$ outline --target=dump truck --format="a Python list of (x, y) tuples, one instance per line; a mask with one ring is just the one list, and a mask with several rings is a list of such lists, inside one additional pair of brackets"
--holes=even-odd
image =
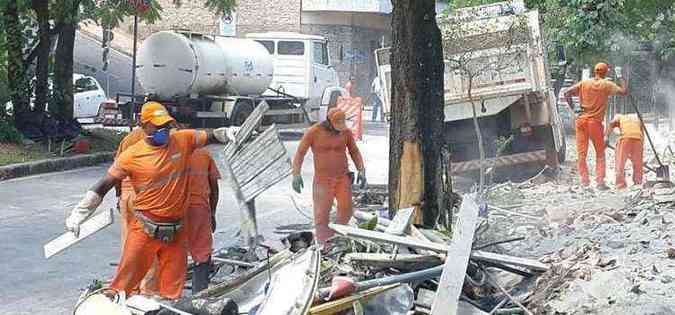
[[(466, 30), (455, 33), (456, 39), (449, 43), (444, 36), (444, 56), (445, 62), (444, 87), (445, 139), (451, 154), (451, 170), (453, 174), (466, 173), (480, 169), (479, 148), (473, 121), (473, 109), (475, 105), (486, 154), (486, 167), (516, 170), (512, 165), (549, 165), (556, 168), (565, 158), (565, 138), (550, 77), (539, 20), (539, 13), (535, 10), (527, 10), (521, 1), (513, 1), (460, 9), (439, 21), (439, 26), (444, 33), (448, 20), (456, 23), (449, 32), (456, 32), (457, 26)], [(390, 110), (391, 90), (389, 47), (374, 51), (378, 69), (378, 76), (385, 87), (385, 111)], [(524, 28), (514, 37), (512, 26), (520, 22)]]
[(241, 125), (259, 104), (264, 101), (270, 106), (263, 123), (296, 124), (306, 124), (317, 120), (320, 105), (339, 95), (346, 95), (346, 91), (338, 86), (338, 76), (329, 59), (327, 39), (320, 36), (286, 32), (276, 32), (247, 34), (246, 38), (236, 38), (174, 30), (156, 32), (145, 39), (141, 45), (138, 53), (137, 76), (145, 94), (141, 97), (135, 96), (136, 101), (120, 101), (120, 97), (103, 109), (99, 120), (106, 121), (106, 117), (118, 118), (124, 112), (123, 118), (127, 119), (134, 113), (138, 113), (141, 103), (151, 100), (161, 102), (180, 122), (189, 123), (195, 127), (231, 125)]

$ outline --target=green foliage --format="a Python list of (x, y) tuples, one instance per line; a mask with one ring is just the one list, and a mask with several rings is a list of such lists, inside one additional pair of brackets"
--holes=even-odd
[(567, 49), (568, 55), (576, 59), (575, 64), (591, 64), (601, 60), (612, 60), (616, 62), (620, 62), (643, 41), (650, 41), (654, 44), (658, 56), (663, 59), (671, 57), (675, 54), (675, 41), (673, 37), (675, 30), (675, 2), (668, 0), (530, 0), (526, 1), (528, 8), (539, 9), (543, 16), (543, 27), (549, 41), (561, 44)]
[(21, 133), (15, 128), (13, 120), (9, 116), (0, 117), (0, 143), (20, 143), (22, 139)]
[(236, 5), (236, 1), (234, 0), (205, 0), (205, 6), (215, 13), (224, 14), (230, 14), (235, 7)]

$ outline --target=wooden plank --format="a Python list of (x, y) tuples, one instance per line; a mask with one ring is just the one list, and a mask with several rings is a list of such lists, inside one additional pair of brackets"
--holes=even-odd
[(489, 252), (475, 250), (477, 251), (472, 251), (471, 258), (476, 260), (481, 261), (491, 262), (504, 264), (527, 268), (536, 271), (546, 272), (551, 268), (547, 265), (536, 260), (512, 256), (498, 254)]
[(431, 268), (442, 264), (443, 260), (435, 255), (403, 254), (370, 253), (369, 253), (349, 253), (345, 255), (345, 260), (355, 264), (378, 268), (395, 268), (401, 270), (407, 270), (414, 271)]
[(227, 144), (224, 150), (225, 159), (229, 161), (240, 148), (242, 144), (248, 140), (255, 129), (259, 126), (262, 121), (263, 116), (265, 112), (269, 109), (269, 105), (263, 100), (254, 110), (245, 121), (235, 136), (235, 140)]
[(239, 184), (230, 165), (230, 161), (226, 160), (223, 164), (223, 168), (226, 174), (224, 178), (232, 189), (234, 193), (235, 201), (240, 213), (240, 221), (241, 235), (243, 240), (244, 246), (247, 246), (252, 249), (256, 247), (258, 239), (256, 215), (255, 214), (255, 209), (249, 206), (242, 192)]
[(309, 311), (309, 315), (331, 315), (352, 308), (353, 303), (357, 301), (365, 302), (379, 294), (383, 293), (399, 286), (401, 284), (393, 284), (385, 286), (373, 288), (356, 294), (333, 301), (328, 302), (312, 307)]
[(399, 209), (396, 214), (394, 218), (391, 222), (386, 228), (385, 233), (396, 235), (404, 235), (411, 223), (414, 212), (414, 208), (410, 207), (412, 208)]
[(269, 188), (290, 175), (292, 171), (292, 167), (290, 161), (287, 156), (286, 156), (279, 159), (273, 164), (268, 167), (245, 185), (241, 187), (243, 196), (247, 201), (252, 199)]
[(447, 245), (421, 241), (408, 237), (399, 236), (373, 231), (365, 230), (345, 225), (335, 224), (329, 224), (329, 227), (338, 233), (345, 236), (350, 237), (365, 239), (373, 241), (378, 241), (390, 243), (424, 249), (440, 252), (447, 252)]
[(113, 210), (109, 209), (108, 211), (103, 211), (87, 220), (81, 224), (79, 236), (75, 238), (75, 234), (71, 232), (67, 232), (63, 234), (44, 245), (43, 249), (45, 258), (48, 259), (75, 244), (103, 229), (109, 226), (113, 223)]
[[(404, 237), (392, 235), (380, 232), (365, 230), (344, 225), (333, 224), (329, 224), (329, 227), (344, 236), (389, 243), (403, 245), (447, 254), (448, 250), (447, 246), (442, 244), (422, 241), (408, 237)], [(475, 259), (481, 261), (488, 261), (528, 268), (537, 271), (547, 271), (549, 266), (540, 262), (535, 260), (480, 251), (471, 251), (471, 259)]]
[(447, 257), (453, 257), (450, 259), (446, 259), (434, 301), (432, 307), (431, 315), (439, 315), (443, 314), (454, 315), (458, 314), (458, 305), (471, 252), (475, 229), (478, 222), (478, 207), (474, 201), (472, 195), (466, 195), (463, 199), (459, 212), (458, 219), (453, 229), (453, 238), (447, 250)]

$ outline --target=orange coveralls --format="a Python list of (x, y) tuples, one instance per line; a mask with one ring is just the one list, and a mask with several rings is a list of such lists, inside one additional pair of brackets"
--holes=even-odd
[[(123, 249), (126, 240), (127, 232), (131, 223), (135, 218), (133, 212), (134, 208), (133, 203), (135, 196), (135, 192), (128, 176), (121, 183), (121, 194), (119, 200), (120, 215), (122, 219), (121, 226), (121, 246)], [(158, 286), (156, 276), (157, 260), (155, 259), (151, 268), (140, 284), (140, 293), (147, 295), (154, 295), (158, 294)], [(146, 135), (141, 128), (134, 128), (119, 144), (115, 159), (118, 159), (123, 152), (134, 144), (144, 139)], [(134, 291), (138, 291), (136, 288)]]
[(642, 125), (636, 114), (630, 114), (628, 115), (617, 115), (611, 123), (608, 128), (612, 129), (618, 127), (621, 133), (616, 151), (616, 188), (621, 189), (626, 187), (625, 174), (625, 165), (627, 160), (630, 159), (633, 170), (633, 183), (641, 186), (643, 177), (643, 136)]
[(337, 198), (337, 211), (336, 224), (347, 224), (352, 215), (352, 200), (351, 179), (348, 174), (348, 164), (346, 150), (348, 150), (354, 164), (360, 171), (365, 167), (361, 154), (349, 129), (344, 129), (337, 134), (329, 130), (321, 124), (315, 124), (303, 135), (293, 160), (293, 174), (299, 176), (306, 152), (311, 148), (314, 158), (313, 202), (314, 206), (314, 218), (316, 238), (319, 242), (323, 242), (330, 238), (335, 232), (328, 228), (329, 214), (333, 201)]
[(212, 236), (211, 209), (209, 196), (211, 192), (210, 179), (216, 180), (222, 178), (213, 159), (205, 148), (201, 148), (194, 151), (190, 157), (189, 172), (189, 184), (190, 200), (186, 216), (186, 221), (189, 237), (188, 235), (189, 251), (191, 256), (196, 263), (203, 263), (207, 262), (211, 254), (213, 241)]
[[(205, 132), (193, 130), (182, 130), (171, 133), (168, 145), (163, 147), (150, 146), (146, 141), (139, 141), (124, 151), (109, 169), (108, 174), (120, 180), (129, 177), (135, 192), (134, 209), (141, 212), (150, 219), (157, 222), (172, 222), (183, 219), (189, 199), (187, 170), (190, 156), (195, 149), (206, 144), (207, 136)], [(159, 293), (162, 298), (175, 299), (180, 297), (184, 286), (187, 263), (187, 234), (184, 227), (180, 229), (172, 242), (163, 242), (148, 235), (143, 229), (143, 224), (137, 219), (131, 221), (116, 275), (110, 287), (117, 290), (123, 290), (130, 295), (138, 286), (152, 265), (155, 255), (158, 259)]]
[(576, 120), (576, 138), (578, 158), (578, 168), (581, 179), (581, 184), (585, 186), (590, 185), (588, 166), (586, 161), (587, 157), (589, 140), (593, 143), (596, 155), (596, 183), (604, 185), (605, 172), (606, 166), (605, 157), (604, 128), (602, 122), (606, 113), (607, 103), (609, 96), (620, 93), (620, 88), (614, 83), (604, 79), (594, 78), (578, 82), (572, 89), (579, 98), (583, 112)]

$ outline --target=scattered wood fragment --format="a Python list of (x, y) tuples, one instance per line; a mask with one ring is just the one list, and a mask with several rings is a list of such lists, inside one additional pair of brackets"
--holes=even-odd
[(440, 265), (444, 262), (437, 256), (433, 255), (405, 254), (366, 253), (349, 253), (345, 255), (345, 260), (355, 264), (368, 266), (381, 269), (388, 268), (394, 268), (400, 270), (411, 271), (425, 269)]
[(447, 247), (447, 257), (452, 257), (452, 259), (446, 259), (443, 270), (432, 307), (431, 315), (437, 315), (446, 314), (453, 315), (458, 314), (458, 305), (463, 286), (468, 264), (470, 257), (474, 235), (478, 221), (478, 207), (471, 196), (465, 196), (460, 207), (458, 219), (453, 230), (453, 240)]

